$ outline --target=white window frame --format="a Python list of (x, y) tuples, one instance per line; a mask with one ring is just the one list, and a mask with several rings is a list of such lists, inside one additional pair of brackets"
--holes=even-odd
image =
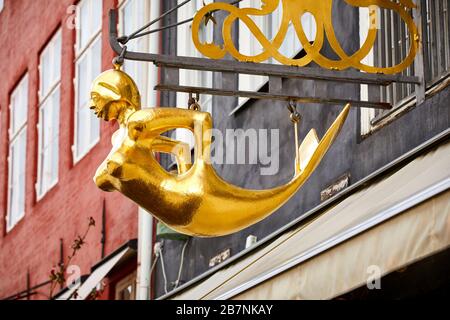
[(0, 0), (0, 14), (3, 9), (4, 7), (4, 0)]
[[(39, 68), (40, 78), (39, 103), (39, 121), (37, 125), (38, 133), (38, 165), (37, 182), (35, 186), (37, 198), (39, 202), (58, 182), (59, 172), (59, 128), (60, 122), (59, 116), (56, 126), (58, 133), (55, 141), (50, 142), (56, 144), (57, 154), (56, 152), (57, 162), (57, 167), (52, 169), (56, 171), (56, 178), (41, 190), (40, 186), (43, 178), (42, 174), (44, 164), (42, 160), (44, 150), (42, 150), (43, 146), (43, 137), (44, 131), (42, 126), (43, 118), (43, 114), (47, 111), (43, 108), (48, 107), (47, 102), (53, 103), (52, 99), (54, 94), (59, 90), (60, 93), (61, 75), (61, 62), (60, 65), (60, 69), (56, 77), (50, 85), (48, 92), (44, 93), (43, 91), (43, 59), (46, 53), (50, 53), (50, 61), (52, 62), (58, 59), (62, 60), (62, 32), (60, 28), (47, 45), (41, 55)], [(53, 111), (54, 107), (52, 103), (50, 107), (50, 119), (53, 119)], [(59, 52), (56, 52), (56, 42), (59, 37), (60, 45)], [(52, 70), (51, 74), (54, 74), (54, 63), (51, 63)], [(60, 101), (58, 101), (57, 109), (60, 109)]]
[[(28, 108), (29, 78), (27, 73), (20, 81), (12, 93), (10, 99), (10, 117), (9, 140), (8, 165), (8, 189), (7, 204), (6, 227), (6, 231), (9, 232), (24, 218), (26, 209), (26, 164), (24, 170), (24, 185), (22, 186), (12, 185), (12, 175), (13, 171), (12, 154), (12, 147), (23, 134), (25, 135), (25, 139), (23, 156), (26, 162), (27, 148), (27, 142)], [(24, 94), (25, 111), (24, 120), (20, 125), (20, 126), (13, 131), (14, 121), (14, 109), (17, 105), (13, 105), (20, 93)], [(13, 186), (16, 192), (18, 187), (22, 188), (19, 191), (23, 192), (23, 211), (16, 215), (14, 221), (11, 221), (11, 198), (13, 195)], [(24, 93), (20, 91), (24, 89)]]
[[(101, 1), (99, 0), (82, 0), (77, 4), (76, 15), (76, 23), (77, 27), (75, 49), (76, 56), (75, 63), (75, 71), (74, 86), (75, 90), (74, 127), (74, 143), (72, 147), (73, 160), (74, 164), (78, 163), (82, 159), (98, 144), (100, 140), (101, 129), (99, 125), (99, 131), (97, 137), (87, 146), (85, 150), (81, 150), (79, 155), (78, 152), (78, 110), (79, 106), (78, 95), (79, 88), (78, 87), (78, 81), (79, 77), (78, 64), (90, 51), (99, 40), (100, 44), (100, 51), (101, 55), (100, 60), (100, 65), (102, 62), (102, 27), (103, 21), (101, 21), (98, 29), (91, 34), (84, 47), (80, 48), (81, 42), (81, 34), (80, 21), (81, 23), (80, 13), (82, 5), (87, 1)], [(88, 59), (88, 77), (93, 79), (96, 75), (92, 75), (92, 59)], [(92, 12), (92, 7), (89, 11), (89, 16), (88, 21), (93, 21)], [(102, 12), (101, 16), (103, 16), (103, 2), (101, 8)], [(90, 131), (90, 121), (89, 123), (89, 133)]]

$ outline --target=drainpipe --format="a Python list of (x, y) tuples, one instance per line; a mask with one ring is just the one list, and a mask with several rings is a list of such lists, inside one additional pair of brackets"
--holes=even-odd
[(150, 288), (151, 276), (150, 272), (152, 260), (153, 221), (153, 219), (151, 215), (141, 208), (138, 209), (139, 216), (138, 221), (138, 256), (137, 281), (136, 300), (150, 300)]
[[(138, 212), (138, 260), (137, 267), (136, 300), (151, 300), (151, 287), (151, 270), (153, 246), (153, 217), (143, 209), (139, 207)], [(147, 88), (152, 88), (158, 83), (158, 69), (152, 65), (149, 69), (148, 83)], [(158, 33), (149, 37), (149, 44), (150, 52), (159, 52), (160, 44), (160, 37)], [(150, 20), (153, 20), (160, 16), (160, 1), (151, 1), (149, 10), (150, 12)], [(148, 106), (158, 106), (158, 94), (154, 91), (148, 94)], [(158, 22), (154, 27), (157, 28), (159, 24)]]

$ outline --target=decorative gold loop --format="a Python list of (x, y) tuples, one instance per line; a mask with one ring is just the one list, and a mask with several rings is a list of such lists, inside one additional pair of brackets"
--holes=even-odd
[[(357, 7), (369, 8), (369, 14), (371, 21), (367, 37), (361, 48), (351, 56), (345, 52), (337, 39), (332, 22), (332, 8), (333, 0), (281, 0), (283, 14), (280, 27), (275, 37), (271, 40), (266, 37), (250, 16), (264, 16), (271, 14), (279, 7), (280, 0), (262, 0), (262, 8), (237, 8), (230, 4), (218, 2), (207, 5), (198, 11), (193, 21), (192, 30), (193, 41), (197, 49), (204, 55), (213, 59), (222, 59), (228, 53), (239, 61), (248, 62), (261, 62), (273, 57), (282, 64), (296, 66), (304, 66), (313, 61), (322, 67), (333, 70), (342, 70), (350, 68), (355, 68), (368, 73), (375, 73), (394, 74), (402, 71), (412, 64), (419, 46), (419, 41), (411, 41), (408, 55), (398, 64), (393, 66), (381, 67), (367, 65), (361, 62), (370, 52), (373, 48), (377, 37), (377, 30), (376, 25), (378, 8), (389, 9), (399, 14), (409, 31), (409, 39), (420, 39), (417, 28), (411, 16), (410, 10), (416, 7), (411, 0), (344, 0), (347, 4)], [(214, 43), (202, 43), (199, 38), (199, 30), (204, 19), (220, 9), (229, 13), (223, 23), (222, 31), (223, 45), (218, 45)], [(262, 52), (253, 56), (243, 55), (235, 46), (232, 37), (232, 27), (236, 20), (244, 23), (263, 48)], [(306, 53), (303, 57), (296, 59), (289, 58), (278, 52), (287, 34), (288, 28), (291, 23), (302, 46)], [(311, 43), (304, 31), (300, 18), (307, 12), (314, 17), (317, 28), (316, 39)], [(326, 38), (332, 49), (338, 55), (338, 60), (329, 59), (320, 53), (324, 43)]]

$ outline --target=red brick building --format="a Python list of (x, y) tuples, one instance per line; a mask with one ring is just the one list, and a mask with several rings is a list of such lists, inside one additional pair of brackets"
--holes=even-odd
[[(88, 90), (91, 79), (101, 71), (110, 68), (114, 55), (108, 43), (108, 11), (118, 5), (117, 0), (81, 0), (49, 0), (43, 1), (5, 0), (0, 13), (0, 62), (0, 72), (2, 79), (0, 86), (0, 187), (0, 229), (0, 300), (24, 292), (23, 297), (27, 298), (26, 290), (47, 282), (51, 269), (71, 253), (71, 246), (77, 235), (85, 231), (91, 216), (95, 219), (96, 225), (89, 233), (84, 246), (77, 254), (71, 263), (80, 267), (81, 274), (89, 274), (93, 265), (128, 241), (137, 237), (138, 207), (118, 193), (107, 194), (98, 189), (92, 181), (93, 174), (110, 149), (110, 138), (116, 126), (91, 117), (88, 107)], [(50, 289), (48, 285), (31, 290), (31, 299), (46, 299)], [(135, 267), (128, 266), (115, 277), (117, 281), (135, 271)], [(75, 16), (78, 12), (80, 20), (81, 29), (76, 27)]]

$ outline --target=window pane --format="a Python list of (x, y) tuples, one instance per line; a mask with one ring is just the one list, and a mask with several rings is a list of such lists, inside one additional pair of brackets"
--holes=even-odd
[(49, 187), (51, 179), (51, 163), (52, 165), (51, 158), (51, 145), (48, 145), (43, 151), (43, 160), (44, 158), (43, 165), (43, 169), (42, 173), (43, 173), (42, 177), (43, 181), (43, 189), (40, 191), (43, 193), (47, 191)]
[(60, 80), (61, 68), (61, 33), (59, 30), (54, 37), (49, 43), (41, 55), (40, 68), (41, 79), (40, 96), (41, 100), (46, 97), (52, 87)]
[(16, 162), (18, 158), (17, 149), (17, 143), (11, 145), (10, 150), (11, 163), (10, 170), (10, 181), (9, 208), (9, 226), (14, 225), (15, 221), (16, 212), (18, 211), (17, 190), (17, 186), (18, 168)]
[(92, 45), (85, 53), (78, 63), (78, 93), (77, 116), (76, 153), (77, 157), (82, 156), (96, 139), (97, 141), (99, 134), (99, 121), (94, 114), (89, 108), (89, 101), (90, 95), (89, 91), (90, 87), (89, 86), (92, 82), (101, 72), (101, 37), (99, 36)]
[(47, 148), (49, 144), (51, 137), (52, 124), (51, 121), (51, 99), (49, 99), (42, 108), (43, 115), (42, 119), (43, 119), (42, 127), (43, 137), (43, 143), (42, 145), (43, 149)]
[[(143, 25), (152, 18), (146, 15), (148, 9), (147, 5), (151, 5), (150, 0), (129, 0), (121, 7), (120, 14), (121, 33), (129, 35), (130, 34)], [(147, 96), (148, 79), (147, 78), (149, 66), (138, 62), (126, 60), (122, 69), (129, 74), (136, 82), (140, 91), (143, 105), (147, 106), (148, 105), (146, 100)], [(135, 41), (131, 41), (127, 44), (130, 51), (145, 52), (149, 51), (148, 45), (151, 40), (152, 36), (135, 39)], [(180, 10), (178, 19), (181, 21)], [(155, 25), (155, 29), (159, 26)], [(157, 35), (153, 35), (154, 38)]]
[[(92, 69), (91, 78), (89, 84), (101, 73), (101, 61), (102, 63), (101, 56), (101, 37), (99, 37), (95, 42), (93, 45), (92, 49), (91, 58), (91, 65)], [(89, 91), (88, 93), (88, 99), (89, 97)]]
[(12, 124), (12, 131), (14, 135), (27, 120), (28, 95), (28, 76), (26, 76), (20, 83), (12, 94), (11, 108)]
[(101, 28), (102, 22), (102, 1), (98, 0), (89, 0), (92, 1), (93, 7), (92, 16), (91, 20), (93, 23), (93, 28), (91, 31), (91, 36), (92, 36)]
[(79, 12), (80, 16), (78, 17), (79, 25), (79, 40), (78, 49), (81, 50), (85, 47), (89, 40), (90, 35), (89, 34), (90, 25), (89, 12), (89, 4), (90, 0), (86, 0), (81, 3)]
[(38, 194), (39, 196), (43, 195), (56, 180), (58, 172), (59, 132), (59, 120), (60, 98), (60, 89), (59, 85), (40, 108), (40, 124), (39, 137), (40, 141), (39, 158), (40, 156), (39, 169)]
[(89, 132), (89, 126), (90, 112), (88, 113), (87, 111), (91, 111), (84, 108), (79, 108), (77, 115), (77, 156), (79, 156), (83, 154), (87, 148), (88, 143), (87, 143), (89, 136), (88, 138)]
[(42, 147), (39, 154), (39, 159), (40, 163), (39, 172), (38, 191), (38, 195), (41, 195), (45, 189), (45, 179), (43, 179), (44, 176), (43, 171), (45, 160), (44, 151), (43, 153)]
[(51, 64), (52, 62), (50, 61), (51, 57), (51, 50), (47, 50), (43, 53), (41, 63), (41, 82), (42, 80), (41, 87), (41, 97), (42, 97), (46, 96), (50, 88), (51, 83)]
[(52, 111), (53, 109), (52, 116), (52, 135), (53, 139), (58, 137), (59, 135), (59, 120), (60, 100), (60, 88), (58, 87), (55, 91), (52, 96)]
[(51, 178), (51, 183), (55, 182), (58, 178), (59, 160), (59, 138), (58, 140), (57, 138), (53, 140), (51, 150), (51, 173), (52, 171)]
[(51, 156), (50, 165), (50, 184), (56, 181), (58, 177), (59, 150), (59, 111), (60, 107), (59, 103), (60, 97), (60, 93), (59, 89), (53, 94), (52, 101), (53, 99), (52, 108), (52, 137), (50, 143), (50, 158)]
[(60, 80), (61, 76), (61, 32), (59, 31), (56, 36), (55, 40), (54, 41), (53, 62), (54, 66), (53, 71), (53, 84)]
[(25, 168), (26, 146), (26, 127), (20, 133), (16, 139), (12, 142), (10, 151), (11, 157), (11, 169), (10, 167), (11, 175), (10, 179), (11, 185), (10, 198), (9, 225), (11, 228), (24, 213), (24, 201), (25, 197), (24, 193), (25, 189)]
[(18, 212), (20, 216), (24, 213), (25, 195), (25, 171), (26, 149), (26, 137), (27, 131), (25, 127), (21, 133), (19, 137), (19, 152), (18, 150), (19, 156), (18, 160), (19, 172), (18, 186), (19, 202), (19, 210)]
[(86, 104), (89, 98), (88, 94), (88, 86), (91, 80), (89, 77), (88, 72), (88, 53), (86, 53), (81, 59), (78, 63), (78, 77), (77, 81), (78, 93), (78, 106), (85, 104)]
[[(91, 81), (101, 73), (101, 36), (94, 44), (92, 50), (91, 59), (91, 64), (92, 70), (91, 77), (92, 77)], [(87, 108), (87, 112), (86, 121), (90, 120), (90, 132), (85, 134), (89, 134), (89, 144), (93, 143), (98, 139), (100, 130), (100, 122), (98, 118)], [(89, 96), (89, 92), (87, 95)]]
[(47, 151), (49, 147), (49, 143), (51, 134), (51, 123), (50, 119), (51, 99), (48, 99), (46, 103), (41, 107), (41, 122), (40, 130), (41, 136), (41, 142), (39, 154), (40, 154), (40, 169), (39, 167), (40, 188), (38, 191), (39, 194), (43, 194), (47, 188), (47, 174), (46, 174), (48, 166), (48, 153)]
[(89, 143), (92, 144), (99, 138), (100, 128), (100, 120), (94, 116), (92, 112), (89, 112), (89, 115), (91, 119), (90, 142), (89, 140)]
[(135, 1), (130, 1), (128, 2), (127, 2), (123, 9), (123, 23), (122, 23), (124, 35), (128, 35), (132, 33), (134, 31), (133, 28), (133, 15), (134, 5)]
[(11, 130), (13, 134), (17, 132), (18, 128), (17, 118), (15, 114), (16, 110), (16, 106), (18, 105), (20, 97), (12, 95), (11, 98), (11, 109), (10, 118), (11, 126)]
[(42, 176), (44, 188), (42, 192), (46, 191), (48, 187), (49, 173), (51, 161), (49, 152), (51, 147), (52, 130), (51, 115), (51, 101), (46, 107), (46, 109), (44, 109), (45, 127), (43, 131), (44, 133), (44, 140), (45, 142), (43, 146), (43, 176)]

